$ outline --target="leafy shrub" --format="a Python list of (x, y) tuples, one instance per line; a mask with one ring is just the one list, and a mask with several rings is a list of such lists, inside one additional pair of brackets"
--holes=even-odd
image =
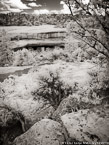
[(68, 54), (69, 56), (68, 52), (67, 52), (62, 49), (58, 47), (55, 48), (55, 49), (42, 52), (41, 52), (37, 55), (36, 56), (36, 60), (39, 61), (44, 62), (42, 61), (46, 62), (44, 61), (53, 62), (55, 62), (53, 61), (60, 59), (58, 60), (62, 60), (67, 61), (69, 58)]
[(43, 97), (47, 102), (48, 100), (50, 104), (56, 109), (59, 105), (62, 100), (66, 97), (68, 97), (71, 93), (72, 95), (72, 87), (68, 86), (70, 85), (65, 85), (65, 83), (63, 83), (60, 79), (58, 72), (54, 73), (56, 72), (47, 72), (49, 73), (45, 76), (40, 76), (39, 85), (40, 85), (39, 89), (35, 92), (35, 96), (37, 96), (33, 99), (37, 99), (37, 97)]
[(14, 56), (13, 61), (13, 65), (16, 66), (20, 66), (33, 65), (31, 64), (35, 63), (35, 57), (34, 59), (35, 52), (33, 51), (28, 50), (24, 48), (23, 50), (18, 50), (18, 51), (13, 53), (13, 58)]
[(69, 100), (69, 102), (67, 102), (66, 107), (68, 113), (71, 113), (73, 110), (73, 112), (77, 112), (78, 110), (87, 109), (93, 108), (93, 107), (97, 105), (98, 104), (93, 104), (93, 103), (89, 101), (90, 102), (85, 102), (85, 100), (80, 100), (77, 98), (73, 97), (75, 94), (74, 95), (69, 97), (71, 97)]
[[(68, 52), (69, 54), (69, 52), (71, 53), (67, 56), (69, 56), (69, 60), (75, 61), (76, 63), (76, 61), (79, 62), (83, 62), (87, 60), (93, 62), (91, 63), (95, 63), (100, 64), (106, 62), (106, 60), (105, 56), (99, 53), (95, 50), (90, 47), (81, 41), (79, 42), (73, 42), (73, 45), (71, 42), (67, 43), (66, 44), (66, 49)], [(75, 43), (75, 47), (74, 45)]]
[[(100, 98), (101, 102), (105, 103), (103, 104), (109, 103), (109, 77), (107, 73), (106, 75), (107, 71), (106, 72), (107, 68), (102, 66), (102, 70), (101, 68), (98, 70), (93, 70), (90, 72), (88, 73), (91, 75), (92, 81), (90, 83), (91, 92), (93, 93), (91, 93), (94, 97), (98, 96)], [(96, 95), (93, 95), (94, 94)]]
[(10, 40), (5, 30), (1, 30), (0, 35), (1, 35), (0, 38), (0, 66), (10, 65), (12, 62), (12, 52), (10, 48)]
[(39, 25), (37, 26), (44, 24), (58, 25), (62, 27), (65, 27), (66, 26), (65, 23), (66, 22), (71, 20), (71, 16), (67, 14), (48, 14), (50, 15), (43, 14), (39, 15), (35, 15), (20, 13), (9, 13), (7, 14), (0, 14), (0, 25), (3, 26), (24, 26)]
[(69, 55), (70, 53), (63, 51), (64, 50), (60, 48), (56, 48), (53, 50), (48, 50), (43, 52), (39, 52), (32, 50), (28, 50), (24, 48), (24, 49), (16, 51), (18, 52), (13, 52), (13, 65), (16, 66), (22, 66), (31, 65), (37, 62), (38, 63), (53, 62), (56, 60), (60, 59), (66, 61), (70, 60), (69, 59)]
[(81, 20), (83, 25), (88, 28), (93, 28), (97, 29), (101, 27), (100, 23), (98, 22), (100, 21), (97, 21), (96, 17), (92, 16), (87, 16), (89, 17), (86, 17)]
[[(72, 43), (72, 41), (70, 42), (66, 42), (65, 48), (66, 50), (69, 54), (68, 57), (69, 55), (69, 60), (72, 61), (82, 62), (86, 60), (91, 60), (94, 56), (92, 52), (92, 49), (88, 49), (85, 47), (87, 47), (85, 44), (80, 41), (75, 41), (75, 39)], [(87, 49), (87, 51), (85, 50)], [(73, 38), (72, 39), (73, 41)]]

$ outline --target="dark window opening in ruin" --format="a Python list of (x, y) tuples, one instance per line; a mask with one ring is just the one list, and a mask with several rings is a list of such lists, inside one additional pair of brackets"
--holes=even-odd
[(58, 46), (54, 45), (43, 45), (39, 46), (35, 45), (31, 45), (27, 46), (14, 48), (14, 52), (15, 51), (21, 50), (25, 48), (29, 50), (35, 50), (39, 52), (43, 51), (47, 51), (55, 49), (57, 47), (61, 49), (64, 49), (65, 46), (63, 45), (56, 45)]

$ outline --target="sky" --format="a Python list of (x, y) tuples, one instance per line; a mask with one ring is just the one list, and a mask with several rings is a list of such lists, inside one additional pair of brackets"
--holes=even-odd
[[(11, 12), (15, 12), (19, 13), (21, 12), (25, 13), (38, 14), (42, 14), (57, 13), (62, 13), (69, 14), (70, 12), (68, 8), (65, 3), (61, 0), (0, 0), (0, 12), (4, 13)], [(86, 2), (89, 0), (82, 0)]]

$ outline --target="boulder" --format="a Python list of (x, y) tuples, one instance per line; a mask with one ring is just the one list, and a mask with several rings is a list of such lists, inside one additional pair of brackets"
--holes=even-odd
[(35, 124), (25, 133), (18, 137), (14, 140), (13, 145), (62, 145), (62, 144), (64, 141), (64, 137), (61, 125), (59, 123), (49, 119), (44, 119), (40, 121)]
[(95, 142), (108, 142), (109, 140), (109, 110), (103, 110), (103, 111), (99, 108), (100, 109), (95, 108), (92, 110), (93, 109), (79, 110), (78, 112), (74, 112), (67, 114), (63, 115), (61, 118), (62, 121), (64, 125), (68, 132), (69, 136), (72, 140), (75, 140), (81, 142), (86, 142), (90, 143)]
[(67, 113), (77, 112), (78, 110), (85, 109), (93, 108), (94, 106), (94, 104), (89, 103), (91, 102), (86, 102), (86, 100), (84, 101), (85, 100), (80, 100), (80, 96), (78, 94), (74, 94), (62, 100), (56, 111), (54, 112), (52, 118), (57, 121), (60, 121), (60, 117), (66, 114)]

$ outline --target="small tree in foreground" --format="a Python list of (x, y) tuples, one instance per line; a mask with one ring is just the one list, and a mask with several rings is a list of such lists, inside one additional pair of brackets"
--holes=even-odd
[(35, 98), (33, 99), (37, 99), (38, 96), (40, 98), (41, 97), (45, 100), (49, 102), (56, 110), (62, 100), (67, 97), (74, 92), (73, 91), (73, 90), (71, 86), (67, 85), (61, 80), (60, 79), (59, 75), (56, 71), (56, 73), (52, 72), (48, 72), (46, 77), (46, 75), (44, 76), (40, 76), (39, 85), (40, 85), (39, 89), (35, 92)]

